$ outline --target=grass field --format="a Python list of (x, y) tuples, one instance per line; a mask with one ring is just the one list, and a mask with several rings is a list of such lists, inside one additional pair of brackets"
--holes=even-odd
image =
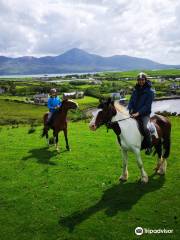
[(47, 112), (47, 107), (43, 106), (30, 104), (22, 103), (0, 99), (0, 104), (1, 108), (0, 115), (0, 124), (3, 124), (8, 123), (13, 121), (16, 122), (28, 122), (32, 120), (36, 120), (40, 122), (42, 122), (42, 117), (45, 112)]
[[(143, 72), (145, 72), (150, 76), (169, 76), (167, 75), (171, 76), (175, 76), (180, 75), (180, 70), (178, 69), (174, 69), (158, 70), (145, 70), (144, 68)], [(132, 77), (136, 78), (137, 74), (138, 76), (139, 71), (137, 70), (133, 71), (129, 71), (117, 72), (106, 72), (100, 73), (101, 76), (105, 76), (116, 77), (114, 78), (119, 77)]]
[[(7, 96), (4, 100), (2, 95), (0, 98), (0, 104), (1, 108), (0, 113), (0, 125), (2, 124), (17, 123), (29, 123), (33, 121), (40, 123), (42, 122), (42, 117), (44, 113), (48, 111), (48, 108), (45, 106), (31, 104), (27, 104), (22, 102), (16, 102), (13, 100), (20, 100), (20, 99), (12, 97), (7, 98)], [(97, 106), (98, 100), (97, 98), (89, 97), (87, 96), (81, 99), (75, 99), (73, 100), (79, 104), (79, 111), (76, 111), (78, 112), (72, 114), (72, 113), (68, 114), (69, 118), (76, 120), (76, 118), (79, 118), (83, 111), (90, 108)]]
[[(118, 179), (121, 172), (121, 163), (119, 147), (112, 132), (107, 133), (105, 128), (101, 128), (95, 132), (89, 131), (87, 122), (69, 123), (69, 140), (72, 152), (65, 151), (65, 142), (60, 133), (61, 154), (57, 154), (54, 147), (47, 148), (44, 139), (40, 139), (41, 127), (37, 127), (33, 134), (27, 134), (29, 127), (25, 125), (15, 129), (7, 126), (0, 128), (0, 224), (0, 240), (43, 240), (70, 239), (77, 240), (132, 239), (179, 239), (179, 214), (180, 162), (179, 142), (180, 136), (179, 130), (180, 118), (172, 118), (172, 151), (168, 162), (167, 175), (163, 177), (156, 176), (152, 177), (155, 161), (155, 157), (148, 157), (142, 154), (146, 171), (151, 176), (148, 185), (142, 185), (138, 183), (139, 173), (134, 156), (130, 153), (129, 160), (129, 179), (127, 183), (119, 184)], [(174, 229), (174, 234), (143, 235), (138, 237), (134, 234), (134, 230), (137, 226), (153, 229)]]
[(87, 96), (81, 99), (77, 99), (75, 100), (79, 105), (80, 109), (84, 110), (85, 109), (91, 108), (92, 107), (96, 107), (99, 101), (98, 99), (93, 97)]

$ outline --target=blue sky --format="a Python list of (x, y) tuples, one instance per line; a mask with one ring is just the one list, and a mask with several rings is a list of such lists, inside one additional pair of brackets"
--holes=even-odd
[(58, 55), (72, 48), (79, 48), (92, 53), (104, 56), (119, 55), (127, 55), (148, 58), (162, 63), (175, 64), (180, 64), (180, 0), (98, 0), (4, 0), (0, 0), (0, 55), (16, 57), (17, 56), (31, 55), (35, 56)]

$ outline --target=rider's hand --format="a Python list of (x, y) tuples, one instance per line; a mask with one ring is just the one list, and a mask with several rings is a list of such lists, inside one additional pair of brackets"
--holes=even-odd
[(139, 112), (138, 112), (131, 114), (131, 117), (135, 118), (139, 116)]

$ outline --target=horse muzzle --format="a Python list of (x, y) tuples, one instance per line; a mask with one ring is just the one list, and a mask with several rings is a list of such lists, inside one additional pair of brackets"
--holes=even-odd
[(90, 124), (89, 126), (90, 130), (95, 131), (96, 131), (97, 127), (95, 124)]

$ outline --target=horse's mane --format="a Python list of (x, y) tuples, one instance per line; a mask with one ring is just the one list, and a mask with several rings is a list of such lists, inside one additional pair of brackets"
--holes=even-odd
[(63, 99), (62, 103), (68, 102), (72, 102), (76, 104), (78, 104), (76, 102), (71, 99)]
[(114, 108), (115, 106), (116, 111), (128, 116), (129, 116), (129, 112), (128, 111), (124, 106), (119, 103), (119, 101), (115, 101), (114, 104)]
[(78, 108), (78, 103), (77, 103), (71, 99), (63, 99), (61, 109), (62, 107), (63, 106), (67, 103), (72, 103), (76, 105)]

